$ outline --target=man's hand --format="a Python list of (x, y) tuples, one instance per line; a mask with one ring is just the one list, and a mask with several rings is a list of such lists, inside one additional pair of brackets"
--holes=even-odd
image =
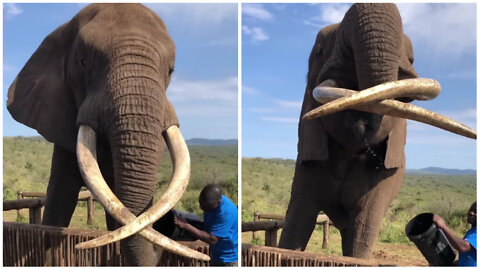
[(434, 215), (433, 217), (433, 221), (437, 226), (439, 228), (443, 230), (446, 226), (447, 227), (445, 220), (441, 217), (437, 215)]
[(218, 242), (218, 238), (214, 235), (212, 234), (199, 229), (190, 224), (184, 219), (181, 217), (174, 216), (174, 222), (179, 228), (189, 232), (197, 238), (206, 243), (214, 245)]
[(188, 227), (189, 223), (184, 219), (180, 217), (175, 216), (174, 219), (174, 223), (181, 229), (186, 229)]

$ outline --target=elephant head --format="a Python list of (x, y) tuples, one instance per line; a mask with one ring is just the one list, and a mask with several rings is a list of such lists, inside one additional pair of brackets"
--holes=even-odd
[(439, 94), (440, 85), (433, 80), (419, 79), (412, 65), (414, 61), (412, 43), (403, 31), (401, 17), (395, 4), (372, 3), (353, 4), (340, 23), (325, 27), (318, 34), (310, 55), (307, 82), (301, 113), (298, 134), (298, 153), (290, 200), (279, 246), (292, 249), (305, 249), (315, 224), (316, 215), (323, 210), (341, 232), (343, 255), (369, 258), (379, 233), (384, 214), (400, 189), (405, 169), (406, 118), (425, 122), (476, 139), (476, 132), (443, 116), (425, 110), (408, 103), (414, 99), (430, 99)]
[[(402, 158), (399, 140), (406, 136), (405, 132), (396, 132), (402, 129), (399, 125), (405, 118), (423, 122), (471, 138), (476, 138), (475, 131), (446, 117), (409, 104), (388, 100), (381, 103), (377, 102), (367, 105), (368, 101), (381, 101), (380, 95), (374, 96), (382, 91), (383, 99), (396, 97), (399, 101), (407, 102), (417, 99), (427, 100), (436, 97), (440, 91), (440, 85), (432, 80), (407, 80), (418, 77), (412, 65), (414, 60), (412, 42), (403, 32), (401, 18), (395, 5), (375, 5), (361, 4), (354, 5), (349, 9), (341, 23), (327, 26), (319, 32), (310, 55), (307, 87), (301, 112), (299, 153), (302, 160), (323, 160), (328, 158), (328, 137), (334, 139), (351, 153), (357, 153), (366, 147), (376, 144), (387, 139), (387, 150), (385, 164), (388, 168), (398, 167)], [(318, 107), (340, 97), (351, 96), (327, 105)], [(345, 90), (363, 91), (369, 88), (373, 88), (361, 94)], [(401, 82), (378, 86), (384, 83), (400, 81)], [(316, 120), (309, 119), (325, 116)], [(335, 88), (346, 88), (341, 90)]]
[[(78, 160), (78, 166), (71, 170), (80, 170), (87, 186), (110, 214), (118, 223), (112, 229), (134, 221), (136, 217), (145, 212), (140, 221), (135, 223), (140, 226), (121, 238), (129, 236), (145, 228), (140, 234), (152, 242), (186, 256), (204, 259), (209, 257), (179, 245), (148, 227), (170, 209), (180, 198), (188, 183), (190, 174), (190, 161), (185, 142), (178, 128), (179, 124), (174, 108), (167, 98), (166, 91), (174, 69), (175, 55), (175, 46), (163, 22), (154, 12), (139, 4), (93, 4), (84, 8), (74, 17), (47, 36), (22, 69), (9, 89), (7, 107), (14, 119), (36, 130), (48, 140), (55, 144), (55, 151), (74, 154), (72, 160)], [(173, 158), (174, 172), (170, 185), (161, 199), (152, 207), (156, 183), (155, 175), (165, 148), (165, 141)], [(52, 217), (53, 206), (47, 202), (59, 194), (50, 190), (71, 180), (55, 177), (62, 168), (57, 168), (55, 158), (62, 155), (54, 153), (52, 171), (43, 224), (56, 225), (68, 225), (71, 216), (63, 218)], [(135, 236), (122, 241), (122, 253), (131, 254), (141, 251), (140, 245), (148, 245), (147, 241)], [(132, 263), (147, 263), (141, 257), (131, 259)], [(144, 254), (148, 259), (153, 254)], [(106, 180), (101, 176), (104, 172)]]

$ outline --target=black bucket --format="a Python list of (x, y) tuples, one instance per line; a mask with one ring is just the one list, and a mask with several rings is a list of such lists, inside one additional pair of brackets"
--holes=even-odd
[(408, 238), (415, 244), (422, 254), (432, 266), (452, 266), (455, 258), (454, 250), (441, 229), (439, 229), (433, 221), (433, 213), (422, 213), (411, 220), (406, 226), (405, 231)]
[(198, 240), (195, 236), (184, 230), (175, 225), (174, 220), (174, 216), (180, 217), (184, 219), (192, 225), (198, 229), (203, 230), (203, 219), (196, 215), (192, 213), (179, 211), (172, 209), (160, 219), (153, 224), (153, 229), (174, 240), (179, 241), (193, 241)]

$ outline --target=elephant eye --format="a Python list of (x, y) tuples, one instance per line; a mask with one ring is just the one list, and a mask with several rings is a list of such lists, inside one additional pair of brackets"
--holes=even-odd
[(86, 59), (82, 58), (78, 60), (78, 63), (81, 68), (85, 68), (86, 64)]
[(173, 67), (169, 69), (169, 75), (171, 75), (174, 71), (174, 67)]

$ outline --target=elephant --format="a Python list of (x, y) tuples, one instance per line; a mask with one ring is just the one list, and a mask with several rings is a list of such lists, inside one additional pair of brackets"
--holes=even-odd
[[(77, 195), (82, 186), (86, 185), (106, 210), (107, 228), (111, 230), (122, 228), (121, 225), (133, 223), (140, 226), (119, 237), (122, 255), (127, 265), (156, 265), (158, 258), (158, 246), (182, 255), (208, 261), (208, 256), (187, 248), (157, 232), (150, 225), (171, 209), (187, 187), (190, 175), (190, 157), (183, 137), (179, 130), (179, 122), (174, 108), (165, 95), (174, 70), (175, 56), (175, 46), (163, 21), (151, 10), (140, 4), (92, 4), (85, 7), (69, 21), (59, 27), (46, 37), (18, 74), (8, 91), (7, 109), (15, 120), (34, 129), (54, 145), (51, 170), (42, 224), (64, 227), (68, 226), (77, 203)], [(174, 166), (174, 171), (170, 184), (161, 198), (153, 205), (156, 184), (156, 173), (167, 144)]]
[[(468, 128), (467, 135), (450, 126), (452, 124), (463, 129), (463, 125), (436, 114), (410, 104), (413, 99), (430, 99), (440, 92), (440, 85), (433, 80), (419, 79), (413, 65), (413, 45), (403, 31), (401, 17), (395, 4), (375, 3), (359, 3), (351, 6), (340, 23), (327, 26), (319, 31), (309, 57), (307, 83), (302, 106), (298, 131), (298, 151), (290, 197), (284, 225), (279, 244), (281, 248), (304, 250), (314, 229), (317, 215), (321, 211), (327, 214), (341, 234), (343, 256), (370, 258), (381, 227), (383, 217), (401, 187), (405, 171), (406, 118), (428, 123), (476, 139), (476, 133)], [(338, 96), (328, 98), (330, 91)], [(386, 100), (378, 100), (380, 93)], [(363, 103), (352, 103), (357, 99)], [(395, 108), (396, 112), (388, 115)]]

